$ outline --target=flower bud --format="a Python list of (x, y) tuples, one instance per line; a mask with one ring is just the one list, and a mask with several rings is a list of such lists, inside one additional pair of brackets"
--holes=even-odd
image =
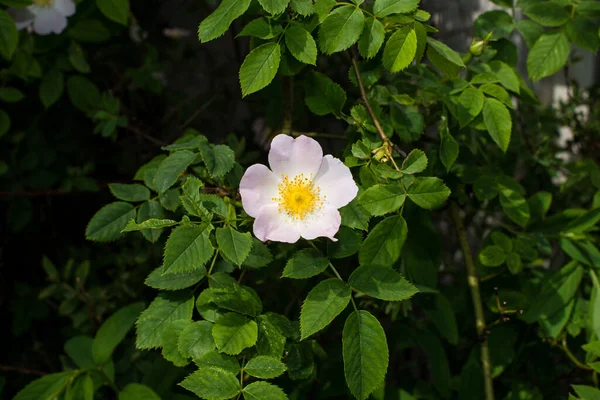
[(481, 56), (483, 53), (486, 42), (482, 40), (477, 41), (473, 40), (469, 48), (469, 50), (470, 54), (476, 57)]

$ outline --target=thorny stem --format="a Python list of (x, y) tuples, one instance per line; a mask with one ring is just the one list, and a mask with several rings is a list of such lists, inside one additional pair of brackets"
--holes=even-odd
[(464, 258), (467, 271), (467, 277), (475, 313), (476, 325), (478, 336), (484, 339), (481, 343), (481, 359), (483, 370), (485, 393), (485, 400), (494, 400), (494, 396), (493, 381), (491, 373), (491, 366), (489, 349), (487, 339), (484, 334), (486, 326), (480, 290), (479, 289), (479, 280), (476, 273), (475, 265), (463, 223), (459, 213), (458, 205), (452, 201), (451, 206), (452, 218), (457, 231), (461, 248)]

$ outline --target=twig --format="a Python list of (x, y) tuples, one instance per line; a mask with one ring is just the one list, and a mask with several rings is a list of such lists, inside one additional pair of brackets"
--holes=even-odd
[(166, 146), (168, 143), (149, 135), (134, 127), (128, 125), (126, 128), (128, 131), (132, 132), (145, 139), (159, 146)]
[(485, 400), (494, 400), (494, 396), (493, 381), (491, 371), (490, 355), (487, 340), (484, 333), (486, 326), (484, 313), (479, 285), (479, 281), (470, 247), (459, 211), (458, 205), (452, 201), (451, 206), (452, 218), (457, 231), (460, 244), (463, 254), (467, 271), (467, 277), (475, 313), (476, 325), (478, 336), (483, 338), (480, 344), (481, 348), (481, 359), (483, 370), (485, 393)]
[(568, 347), (566, 339), (566, 335), (562, 340), (560, 345), (559, 346), (565, 353), (570, 360), (579, 368), (590, 371), (593, 371), (593, 368), (580, 362), (573, 354)]
[(186, 127), (204, 110), (217, 98), (217, 94), (214, 94), (209, 100), (197, 108), (195, 112), (182, 124), (180, 125), (179, 129), (182, 130)]
[(19, 372), (17, 373), (32, 375), (43, 376), (47, 375), (47, 373), (42, 371), (29, 369), (25, 368), (12, 366), (0, 365), (0, 371), (15, 372)]

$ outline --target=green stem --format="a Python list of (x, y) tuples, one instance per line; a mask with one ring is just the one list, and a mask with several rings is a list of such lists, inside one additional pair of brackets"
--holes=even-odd
[[(457, 231), (460, 244), (465, 261), (467, 272), (467, 278), (475, 313), (476, 326), (478, 337), (482, 338), (486, 327), (485, 318), (477, 274), (473, 257), (462, 220), (459, 213), (458, 205), (453, 201), (451, 204), (451, 214)], [(485, 396), (485, 400), (494, 400), (494, 396), (493, 381), (491, 371), (490, 353), (486, 337), (481, 343), (481, 361), (483, 369)]]
[(218, 248), (215, 252), (215, 254), (211, 262), (211, 264), (207, 273), (207, 277), (210, 277), (211, 273), (213, 269), (219, 252), (219, 250)]
[(560, 348), (561, 347), (569, 359), (578, 367), (582, 369), (591, 371), (594, 369), (587, 365), (586, 365), (577, 359), (573, 354), (568, 347), (567, 343), (566, 336), (562, 339)]

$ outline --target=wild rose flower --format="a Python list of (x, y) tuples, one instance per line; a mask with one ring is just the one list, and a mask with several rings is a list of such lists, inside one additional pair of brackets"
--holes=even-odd
[(40, 35), (46, 35), (52, 33), (60, 34), (67, 26), (67, 17), (73, 15), (75, 11), (75, 3), (71, 0), (34, 0), (33, 5), (22, 9), (10, 9), (9, 12), (15, 21), (18, 29), (22, 29), (28, 27), (33, 24), (33, 31)]
[(262, 241), (268, 240), (291, 243), (296, 242), (300, 237), (310, 240), (319, 237), (327, 237), (334, 241), (342, 220), (338, 209), (346, 205), (357, 195), (358, 189), (347, 166), (331, 155), (323, 155), (322, 149), (318, 142), (306, 136), (293, 137), (281, 134), (274, 138), (267, 159), (272, 170), (261, 164), (252, 165), (246, 170), (240, 184), (240, 191), (245, 212), (255, 218), (253, 229), (255, 236)]

